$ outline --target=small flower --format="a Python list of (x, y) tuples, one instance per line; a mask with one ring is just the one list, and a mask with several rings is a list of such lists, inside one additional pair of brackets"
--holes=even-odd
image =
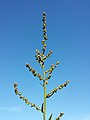
[(47, 13), (43, 12), (43, 16), (46, 16), (46, 14)]
[(36, 75), (39, 77), (42, 75), (38, 74)]
[(25, 103), (28, 103), (28, 99), (26, 97), (25, 99)]
[(45, 22), (46, 21), (46, 17), (43, 16), (43, 17), (42, 21)]
[(67, 85), (67, 83), (66, 83), (62, 86), (66, 87)]
[(43, 59), (44, 60), (48, 57), (44, 56)]
[(42, 44), (44, 45), (45, 44), (45, 40), (42, 40)]
[(31, 104), (31, 107), (35, 107), (35, 104)]
[(44, 22), (43, 25), (43, 27), (47, 28), (46, 27), (46, 22)]
[(40, 52), (37, 50), (36, 48), (36, 52)]
[(46, 84), (48, 84), (48, 81), (46, 81)]
[(49, 74), (49, 76), (45, 79), (47, 80), (51, 78), (51, 74)]
[(34, 75), (35, 76), (38, 74), (35, 72)]
[(48, 73), (48, 69), (47, 71), (46, 69), (45, 74)]
[(50, 54), (52, 54), (52, 50), (50, 50)]
[(18, 90), (16, 88), (14, 91), (17, 96), (18, 94)]
[(47, 26), (43, 25), (42, 29), (45, 29), (46, 27)]
[(62, 89), (61, 85), (60, 87), (59, 85), (59, 89)]
[(20, 96), (20, 99), (23, 99), (23, 96)]
[(51, 67), (53, 70), (55, 67), (55, 65), (52, 64)]
[(28, 105), (31, 103), (27, 102), (25, 103)]
[(40, 80), (44, 80), (43, 79), (40, 74), (37, 74), (37, 75)]
[(44, 47), (42, 48), (43, 54), (44, 54), (46, 50), (46, 46), (42, 46)]
[(59, 60), (56, 64), (56, 65), (60, 64)]
[(45, 34), (47, 32), (45, 28), (43, 31)]
[(19, 85), (16, 83), (15, 82), (14, 87), (17, 87)]
[(70, 81), (71, 80), (66, 81), (69, 83)]
[(53, 70), (52, 69), (51, 67), (49, 70), (49, 74), (51, 74)]
[(37, 106), (36, 108), (35, 106), (36, 110), (40, 110)]
[(34, 71), (34, 69), (32, 67), (30, 71), (33, 73)]
[(21, 99), (25, 101), (26, 98), (24, 97)]
[(18, 94), (20, 97), (22, 93), (19, 92)]
[(54, 89), (54, 92), (57, 92), (57, 89)]
[(48, 38), (45, 34), (44, 39), (47, 40), (48, 40)]
[(44, 68), (44, 65), (42, 65), (42, 68)]

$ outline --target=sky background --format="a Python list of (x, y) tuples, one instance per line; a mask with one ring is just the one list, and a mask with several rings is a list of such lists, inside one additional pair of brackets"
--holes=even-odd
[(50, 58), (46, 62), (46, 69), (50, 68), (50, 64), (55, 64), (59, 59), (60, 64), (54, 71), (47, 87), (47, 93), (59, 85), (67, 81), (68, 79), (71, 80), (70, 84), (65, 88), (55, 94), (47, 100), (47, 120), (52, 112), (53, 114), (53, 120), (58, 116), (61, 111), (65, 113), (61, 120), (90, 120), (90, 1), (88, 0), (0, 0), (0, 120), (42, 120), (42, 114), (34, 109), (28, 106), (14, 94), (14, 90), (13, 85), (15, 81), (19, 84), (18, 88), (23, 94), (23, 96), (27, 97), (30, 101), (34, 103), (40, 107), (43, 101), (43, 89), (40, 84), (40, 80), (32, 75), (25, 66), (26, 63), (28, 63), (40, 73), (43, 73), (38, 63), (36, 62), (35, 57), (36, 52), (34, 51), (37, 49), (41, 50), (42, 46), (41, 42), (43, 38), (42, 35), (43, 34), (42, 29), (42, 12), (45, 11), (47, 15), (47, 34), (49, 38), (47, 42), (47, 48), (46, 55), (50, 50), (54, 51)]

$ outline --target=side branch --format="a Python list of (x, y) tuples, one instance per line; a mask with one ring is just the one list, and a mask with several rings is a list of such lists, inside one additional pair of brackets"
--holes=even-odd
[(42, 76), (39, 74), (37, 74), (36, 70), (34, 70), (29, 64), (25, 64), (27, 65), (25, 66), (29, 68), (29, 72), (30, 70), (34, 76), (36, 76), (41, 80), (43, 80)]
[(51, 53), (52, 55), (52, 50), (50, 50), (48, 54), (47, 53), (46, 58), (50, 57)]
[(17, 88), (18, 84), (16, 82), (14, 85), (14, 91), (17, 96), (18, 94), (21, 100), (22, 98), (23, 102), (24, 100), (26, 104), (31, 106), (32, 107), (36, 108), (36, 110), (38, 110), (42, 112), (41, 109), (34, 104), (28, 101), (28, 99), (22, 96), (22, 93), (18, 91), (18, 86)]
[(54, 65), (52, 64), (50, 69), (45, 71), (45, 74), (48, 73), (48, 77), (46, 77), (46, 81), (47, 80), (51, 78), (51, 75), (54, 70), (59, 64), (60, 62), (59, 61)]
[(57, 92), (57, 90), (61, 90), (62, 88), (67, 86), (70, 81), (69, 79), (67, 82), (57, 87), (48, 94), (47, 93), (46, 98), (48, 98), (52, 96), (53, 94)]

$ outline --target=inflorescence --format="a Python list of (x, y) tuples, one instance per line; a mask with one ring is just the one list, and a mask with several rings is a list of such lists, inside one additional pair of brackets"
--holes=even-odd
[[(48, 39), (46, 27), (47, 26), (46, 21), (46, 14), (47, 13), (43, 12), (43, 17), (42, 15), (43, 19), (42, 17), (43, 24), (43, 28), (42, 26), (43, 31), (43, 35), (41, 36), (43, 36), (42, 45), (43, 45), (41, 53), (37, 48), (36, 50), (36, 54), (35, 56), (36, 60), (40, 65), (42, 69), (44, 68), (44, 64), (46, 59), (50, 57), (53, 52), (52, 51), (52, 50), (49, 51), (47, 55), (45, 55), (46, 49), (46, 42)], [(56, 67), (60, 64), (59, 60), (55, 65), (53, 63), (51, 66), (49, 69), (50, 70), (45, 70), (44, 72), (45, 78), (44, 78), (38, 73), (37, 73), (35, 69), (30, 66), (31, 65), (27, 63), (26, 66), (29, 70), (34, 76), (39, 78), (41, 82), (42, 81), (43, 81), (43, 85), (42, 85), (44, 88), (44, 82), (47, 86), (48, 82), (48, 81), (51, 77), (52, 73)], [(29, 100), (25, 97), (21, 95), (23, 94), (20, 92), (18, 92), (18, 85), (16, 82), (14, 85), (14, 90), (15, 94), (19, 96), (19, 98), (23, 100), (26, 104), (31, 106), (32, 107), (36, 108), (36, 110), (38, 110), (42, 112), (43, 113), (45, 113), (44, 108), (44, 104), (43, 102), (41, 108), (38, 107), (34, 104), (28, 101)], [(63, 84), (62, 84), (54, 89), (49, 93), (45, 95), (45, 99), (48, 98), (49, 98), (55, 93), (59, 90), (63, 89), (62, 88), (67, 86), (70, 81), (69, 79), (68, 81), (67, 81)], [(56, 119), (57, 120), (61, 120), (61, 116), (62, 117), (64, 113), (62, 111)], [(54, 114), (51, 114), (49, 118), (49, 120), (52, 120), (52, 115)]]

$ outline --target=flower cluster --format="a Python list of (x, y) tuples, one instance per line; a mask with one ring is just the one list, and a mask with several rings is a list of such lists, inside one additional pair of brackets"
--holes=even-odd
[(45, 41), (49, 39), (48, 38), (46, 34), (47, 30), (46, 29), (46, 14), (47, 13), (43, 12), (43, 20), (42, 18), (43, 24), (43, 28), (42, 26), (43, 32), (43, 37), (44, 39), (42, 41), (43, 46), (42, 50), (43, 54), (45, 53), (46, 49), (46, 45)]
[(27, 98), (22, 96), (22, 93), (18, 92), (18, 84), (16, 82), (14, 85), (14, 91), (16, 95), (19, 95), (19, 98), (23, 100), (23, 102), (24, 100), (26, 104), (32, 106), (30, 107), (35, 107), (37, 109), (35, 110), (40, 110), (41, 112), (41, 109), (34, 104), (30, 102), (29, 102)]
[(54, 69), (58, 66), (60, 62), (59, 61), (55, 64), (57, 65), (54, 65), (52, 64), (50, 69), (45, 71), (45, 74), (48, 73), (48, 77), (46, 77), (46, 81), (47, 80), (51, 78), (51, 75)]
[(36, 53), (38, 53), (34, 56), (36, 57), (36, 61), (40, 64), (43, 69), (44, 67), (44, 63), (46, 59), (46, 58), (50, 57), (51, 53), (52, 55), (52, 50), (50, 50), (48, 54), (46, 56), (40, 52), (40, 51), (36, 49)]
[(26, 66), (27, 67), (29, 68), (29, 72), (30, 70), (34, 76), (36, 76), (41, 80), (43, 80), (42, 76), (40, 74), (36, 74), (38, 73), (30, 66), (31, 65), (27, 63)]
[(61, 85), (57, 87), (48, 94), (47, 93), (46, 98), (48, 98), (52, 96), (53, 94), (57, 92), (57, 90), (61, 90), (62, 88), (67, 86), (70, 81), (69, 79), (68, 81)]
[(62, 111), (59, 116), (58, 115), (58, 119), (57, 117), (56, 120), (60, 120), (60, 119), (64, 114)]

